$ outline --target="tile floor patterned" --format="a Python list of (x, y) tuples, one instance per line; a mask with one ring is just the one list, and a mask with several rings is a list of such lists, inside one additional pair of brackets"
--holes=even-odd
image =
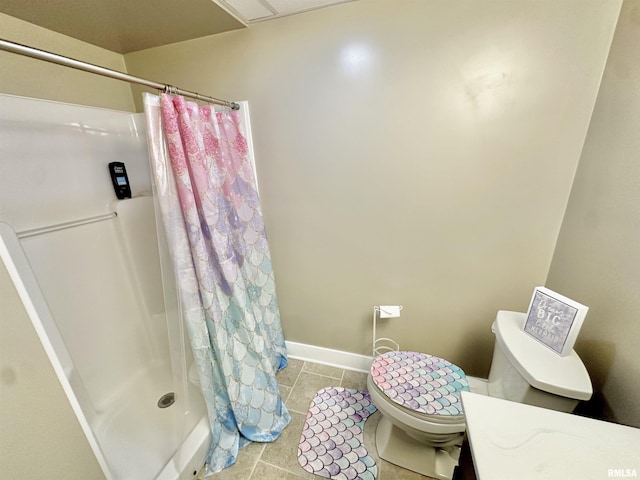
[[(241, 450), (236, 464), (221, 472), (205, 478), (207, 480), (320, 480), (324, 478), (308, 473), (297, 462), (297, 448), (309, 406), (315, 393), (322, 388), (338, 386), (366, 391), (366, 374), (293, 359), (290, 358), (288, 366), (277, 375), (283, 398), (292, 418), (290, 425), (286, 427), (281, 436), (276, 442), (265, 444), (253, 443)], [(365, 422), (365, 445), (376, 461), (378, 468), (377, 480), (424, 480), (430, 478), (396, 466), (379, 458), (374, 443), (375, 430), (381, 414), (377, 412)]]

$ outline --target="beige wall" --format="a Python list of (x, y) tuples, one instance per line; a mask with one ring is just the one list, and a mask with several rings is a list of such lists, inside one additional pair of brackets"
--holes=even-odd
[(0, 426), (0, 469), (2, 478), (31, 480), (44, 479), (92, 480), (105, 479), (83, 433), (15, 289), (3, 262), (0, 259)]
[(261, 194), (274, 263), (284, 330), (288, 340), (365, 354), (370, 354), (372, 305), (403, 304), (402, 318), (380, 332), (393, 337), (406, 349), (418, 349), (447, 357), (475, 375), (486, 375), (494, 340), (489, 327), (498, 309), (526, 310), (533, 287), (545, 281), (621, 3), (617, 1), (412, 1), (365, 0), (254, 25), (247, 29), (124, 55), (129, 72), (224, 98), (245, 99), (250, 102)]
[(591, 307), (576, 344), (576, 349), (585, 362), (594, 382), (596, 393), (593, 413), (640, 428), (640, 355), (638, 342), (640, 338), (640, 110), (640, 58), (637, 51), (640, 40), (640, 0), (625, 0), (614, 39), (597, 101), (548, 278), (547, 285)]
[[(127, 83), (21, 56), (0, 50), (0, 93), (37, 98), (128, 111), (133, 111), (134, 106), (130, 87)], [(124, 59), (122, 55), (94, 46), (0, 13), (0, 31), (3, 39), (66, 56), (115, 70), (125, 71)]]

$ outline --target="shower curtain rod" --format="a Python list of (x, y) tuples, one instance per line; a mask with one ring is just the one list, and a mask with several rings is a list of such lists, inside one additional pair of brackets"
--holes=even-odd
[(42, 50), (2, 39), (0, 39), (0, 50), (6, 51), (53, 63), (119, 80), (142, 85), (156, 89), (167, 93), (176, 94), (214, 104), (228, 107), (234, 110), (239, 110), (240, 107), (238, 103), (219, 99), (153, 81), (148, 80), (74, 59)]

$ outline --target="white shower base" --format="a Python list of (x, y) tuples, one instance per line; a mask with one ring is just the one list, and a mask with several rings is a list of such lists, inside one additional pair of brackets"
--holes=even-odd
[[(151, 479), (160, 476), (166, 466), (165, 478), (176, 478), (177, 465), (188, 466), (191, 461), (181, 458), (179, 454), (172, 458), (181, 437), (193, 431), (203, 421), (207, 434), (209, 430), (205, 406), (197, 387), (190, 384), (187, 392), (189, 405), (188, 413), (183, 416), (180, 412), (185, 410), (183, 392), (175, 392), (177, 402), (166, 408), (159, 408), (156, 403), (165, 394), (173, 391), (170, 365), (159, 363), (140, 370), (130, 380), (126, 388), (110, 400), (109, 408), (97, 415), (91, 423), (94, 432), (104, 454), (110, 460), (109, 465), (115, 478), (125, 480)], [(203, 465), (204, 453), (200, 459), (195, 459), (194, 471)], [(203, 449), (205, 454), (209, 446), (205, 433)], [(193, 477), (193, 471), (184, 471), (189, 477)], [(169, 458), (173, 459), (167, 464)]]

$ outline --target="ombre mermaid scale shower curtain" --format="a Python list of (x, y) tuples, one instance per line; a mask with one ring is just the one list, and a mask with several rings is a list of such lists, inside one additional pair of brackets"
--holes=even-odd
[(155, 182), (155, 189), (179, 292), (182, 313), (198, 369), (200, 384), (207, 405), (213, 440), (207, 463), (207, 474), (214, 473), (234, 463), (239, 449), (247, 441), (269, 442), (275, 440), (290, 421), (290, 416), (280, 396), (275, 374), (288, 363), (280, 321), (274, 278), (252, 165), (238, 112), (215, 112), (212, 107), (185, 101), (183, 97), (163, 94), (159, 97), (145, 94), (145, 110), (151, 165)]

